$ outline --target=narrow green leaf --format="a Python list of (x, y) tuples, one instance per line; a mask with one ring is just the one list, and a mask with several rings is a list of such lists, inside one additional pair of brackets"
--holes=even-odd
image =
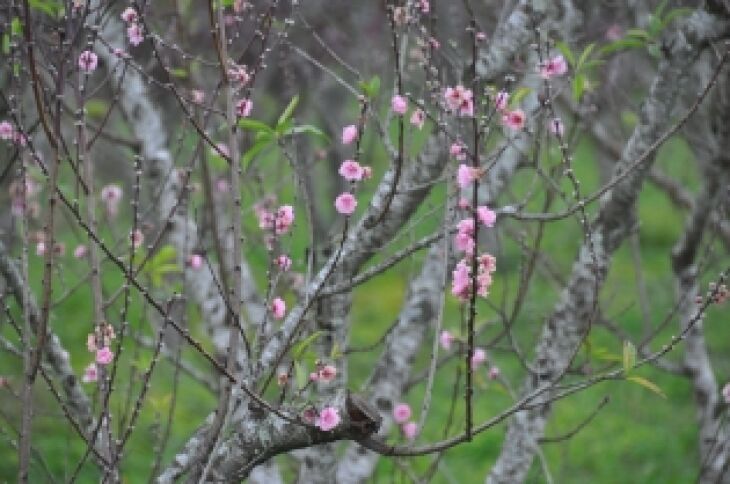
[(646, 43), (645, 41), (634, 38), (624, 38), (613, 42), (606, 45), (599, 49), (599, 54), (604, 55), (619, 51), (638, 48), (642, 48)]
[(589, 57), (594, 49), (596, 45), (595, 43), (591, 43), (584, 49), (578, 60), (576, 69), (580, 69)]
[(624, 341), (623, 348), (623, 369), (625, 374), (628, 374), (634, 366), (636, 362), (636, 349), (632, 343), (628, 341)]
[(311, 125), (302, 125), (300, 126), (296, 126), (287, 130), (284, 134), (290, 136), (301, 134), (307, 134), (312, 135), (318, 137), (327, 142), (330, 140), (319, 128)]
[(516, 89), (510, 96), (510, 106), (516, 106), (533, 90), (528, 87), (523, 86)]
[(316, 331), (303, 340), (295, 344), (292, 348), (291, 352), (293, 360), (298, 360), (302, 355), (309, 345), (317, 339), (324, 331)]
[(576, 74), (573, 79), (572, 85), (573, 89), (573, 96), (576, 101), (580, 101), (584, 91), (585, 87), (585, 76), (582, 74)]
[(299, 96), (297, 95), (292, 98), (288, 105), (282, 113), (279, 118), (277, 122), (277, 127), (281, 126), (292, 117), (294, 111), (298, 104), (299, 100)]
[(626, 378), (626, 379), (640, 385), (665, 399), (667, 398), (666, 394), (662, 391), (660, 387), (654, 383), (642, 377), (637, 376), (633, 375)]
[(243, 156), (241, 162), (244, 167), (247, 167), (250, 162), (265, 148), (270, 145), (271, 141), (270, 137), (257, 141)]
[(251, 130), (255, 132), (263, 132), (272, 133), (275, 131), (264, 122), (253, 119), (247, 118), (241, 118), (238, 122), (238, 126), (244, 129)]
[(301, 389), (305, 387), (308, 381), (309, 376), (306, 367), (301, 363), (295, 360), (294, 365), (295, 380), (296, 382), (297, 388)]

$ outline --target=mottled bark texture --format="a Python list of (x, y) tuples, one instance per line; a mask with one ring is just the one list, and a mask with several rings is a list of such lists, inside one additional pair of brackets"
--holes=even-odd
[[(653, 153), (602, 197), (599, 212), (573, 266), (571, 277), (551, 315), (547, 318), (537, 345), (533, 364), (534, 374), (528, 377), (524, 383), (523, 393), (530, 393), (536, 389), (551, 385), (565, 372), (594, 318), (600, 288), (604, 282), (612, 253), (617, 249), (634, 225), (633, 206), (653, 159)], [(677, 98), (687, 87), (688, 74), (694, 67), (698, 53), (711, 41), (727, 35), (727, 20), (701, 9), (694, 12), (663, 44), (664, 57), (648, 95), (641, 108), (638, 122), (614, 170), (614, 176), (625, 173), (671, 126)], [(510, 421), (504, 443), (496, 463), (485, 481), (490, 484), (523, 482), (527, 476), (550, 413), (551, 392), (545, 392), (532, 401), (534, 408), (518, 412)]]

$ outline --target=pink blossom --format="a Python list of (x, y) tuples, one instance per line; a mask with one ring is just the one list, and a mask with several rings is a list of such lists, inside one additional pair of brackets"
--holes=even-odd
[(539, 67), (539, 72), (540, 76), (544, 79), (548, 79), (565, 74), (568, 69), (567, 63), (563, 56), (560, 54), (542, 63)]
[(138, 18), (138, 15), (136, 10), (132, 7), (128, 7), (122, 12), (121, 17), (125, 22), (130, 23), (137, 22)]
[(309, 375), (309, 379), (312, 383), (313, 382), (319, 381), (320, 377), (319, 373), (317, 372), (311, 372)]
[(398, 115), (404, 115), (407, 110), (407, 102), (406, 98), (400, 95), (394, 95), (391, 100), (391, 107), (394, 113)]
[(350, 144), (357, 138), (358, 134), (358, 130), (357, 126), (353, 125), (349, 125), (344, 127), (343, 126), (342, 135), (342, 144), (346, 145)]
[(14, 129), (12, 124), (5, 120), (0, 123), (0, 139), (7, 140), (12, 140), (14, 136)]
[(437, 50), (440, 48), (440, 43), (437, 39), (433, 37), (429, 37), (428, 42), (429, 45), (432, 49)]
[(481, 31), (476, 33), (476, 40), (481, 42), (486, 40), (487, 36), (485, 32), (481, 32)]
[(510, 95), (506, 91), (502, 90), (503, 91), (499, 91), (495, 97), (495, 105), (497, 110), (501, 112), (506, 110), (508, 106)]
[(286, 255), (281, 254), (274, 261), (275, 264), (283, 271), (287, 271), (291, 268), (292, 262), (291, 258)]
[(241, 99), (236, 103), (235, 108), (235, 112), (238, 117), (249, 117), (253, 108), (253, 104), (252, 100), (248, 99)]
[(557, 137), (562, 137), (564, 133), (564, 126), (562, 122), (559, 118), (555, 118), (550, 120), (549, 127), (550, 132)]
[(205, 99), (205, 95), (203, 91), (201, 90), (195, 89), (191, 91), (192, 98), (194, 103), (198, 104), (202, 104), (203, 103)]
[(473, 91), (461, 85), (456, 85), (458, 86), (446, 88), (444, 95), (446, 106), (451, 111), (457, 112), (461, 116), (473, 116), (474, 112)]
[(106, 365), (112, 362), (114, 355), (112, 351), (110, 350), (108, 346), (104, 346), (96, 351), (96, 363), (102, 365)]
[(323, 408), (318, 417), (315, 424), (320, 430), (325, 431), (329, 431), (337, 427), (340, 422), (340, 416), (338, 411), (335, 407), (327, 407)]
[(250, 75), (247, 70), (245, 66), (241, 66), (235, 65), (228, 70), (228, 75), (231, 80), (242, 85), (246, 85), (250, 80)]
[(399, 403), (394, 406), (393, 412), (393, 417), (395, 422), (400, 424), (406, 422), (411, 418), (412, 412), (410, 406), (406, 403)]
[(337, 211), (341, 214), (349, 216), (354, 212), (357, 206), (357, 201), (355, 197), (350, 192), (344, 192), (336, 197), (335, 203), (335, 207)]
[(78, 65), (81, 70), (87, 73), (91, 73), (97, 68), (98, 62), (98, 57), (94, 52), (86, 50), (82, 52), (79, 56), (78, 61)]
[(203, 257), (199, 254), (193, 253), (188, 257), (187, 264), (190, 267), (195, 270), (199, 270), (203, 267), (204, 261)]
[(41, 256), (45, 255), (47, 247), (46, 246), (45, 242), (41, 241), (38, 241), (36, 245), (36, 254), (37, 256)]
[(439, 336), (439, 342), (441, 346), (444, 350), (449, 350), (451, 346), (451, 344), (454, 338), (452, 334), (448, 331), (446, 330), (442, 330)]
[(80, 259), (84, 257), (85, 257), (88, 252), (88, 250), (87, 246), (83, 245), (78, 245), (74, 250), (73, 255), (75, 258)]
[(105, 205), (107, 214), (110, 218), (114, 218), (118, 214), (118, 209), (123, 193), (122, 188), (114, 183), (103, 187), (101, 191), (100, 196)]
[(144, 39), (143, 29), (140, 25), (136, 23), (132, 23), (127, 29), (127, 34), (129, 42), (135, 47), (142, 43)]
[(467, 254), (473, 254), (475, 247), (475, 242), (472, 236), (462, 232), (460, 232), (455, 235), (454, 241), (454, 245), (457, 250), (464, 252)]
[(459, 142), (454, 142), (450, 147), (450, 154), (460, 161), (466, 159), (466, 148), (463, 143)]
[(730, 383), (728, 383), (723, 386), (722, 391), (722, 395), (725, 402), (725, 403), (730, 405)]
[(470, 276), (470, 269), (465, 260), (462, 260), (457, 263), (452, 273), (452, 294), (463, 301), (468, 299), (471, 285)]
[(474, 219), (470, 218), (466, 218), (468, 219), (463, 219), (458, 222), (456, 227), (458, 232), (467, 234), (468, 235), (473, 235), (475, 231)]
[(493, 273), (496, 269), (496, 258), (490, 254), (484, 253), (478, 257), (478, 264), (480, 269), (486, 272)]
[(133, 248), (135, 249), (140, 248), (144, 241), (144, 235), (139, 229), (135, 229), (129, 236)]
[(274, 298), (271, 304), (271, 310), (273, 314), (276, 319), (281, 319), (285, 316), (286, 310), (286, 304), (284, 300), (278, 297)]
[(425, 123), (425, 114), (422, 109), (418, 108), (419, 109), (414, 110), (410, 118), (410, 123), (415, 126), (419, 129), (422, 129)]
[(514, 130), (520, 130), (524, 128), (526, 118), (524, 113), (521, 109), (517, 109), (513, 111), (507, 111), (503, 113), (502, 118), (502, 123), (506, 126)]
[(471, 360), (471, 365), (472, 369), (475, 369), (484, 362), (486, 361), (486, 352), (481, 348), (475, 348)]
[(458, 200), (457, 204), (458, 208), (464, 210), (468, 209), (472, 206), (471, 205), (468, 199), (467, 199), (463, 197)]
[(403, 424), (401, 428), (404, 435), (408, 440), (414, 440), (418, 433), (418, 428), (417, 423), (411, 421)]
[(457, 170), (457, 185), (463, 189), (469, 186), (470, 184), (479, 179), (480, 174), (479, 169), (474, 168), (465, 164), (460, 164)]
[(95, 363), (90, 363), (85, 369), (82, 378), (82, 383), (90, 383), (98, 381), (98, 372), (97, 367)]
[(27, 139), (26, 135), (19, 131), (16, 131), (13, 136), (13, 141), (19, 146), (23, 147), (27, 145)]
[(430, 12), (430, 4), (429, 0), (418, 0), (418, 8), (420, 9), (421, 13), (426, 14)]
[(290, 205), (284, 205), (279, 207), (276, 213), (275, 218), (275, 227), (274, 227), (276, 235), (281, 235), (287, 232), (293, 223), (294, 219), (294, 208)]
[(369, 166), (362, 166), (363, 172), (363, 180), (366, 180), (371, 178), (372, 176), (372, 168)]
[(331, 382), (336, 377), (337, 371), (335, 367), (331, 365), (325, 365), (319, 370), (318, 375), (320, 380), (326, 382)]
[(349, 181), (360, 181), (363, 177), (363, 169), (359, 163), (355, 161), (351, 160), (345, 160), (341, 165), (338, 172), (344, 178)]
[(496, 220), (496, 213), (490, 209), (486, 206), (478, 206), (477, 209), (477, 216), (479, 220), (484, 226), (488, 227), (492, 227)]
[(495, 380), (499, 377), (500, 373), (499, 367), (493, 366), (489, 368), (488, 374), (488, 378), (491, 380)]

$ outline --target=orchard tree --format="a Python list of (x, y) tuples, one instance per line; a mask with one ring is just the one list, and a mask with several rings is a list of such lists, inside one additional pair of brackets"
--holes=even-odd
[[(8, 0), (0, 7), (2, 69), (0, 73), (0, 295), (1, 389), (5, 461), (1, 472), (22, 482), (63, 481), (254, 482), (369, 482), (383, 460), (414, 483), (449, 478), (442, 464), (458, 449), (477, 446), (489, 434), (499, 449), (482, 455), (473, 481), (515, 484), (533, 475), (552, 483), (552, 471), (542, 447), (573, 438), (605, 410), (613, 382), (669, 399), (648, 369), (686, 380), (695, 398), (698, 455), (690, 462), (699, 482), (730, 482), (729, 388), (705, 339), (703, 325), (718, 324), (727, 298), (730, 194), (730, 4), (725, 0), (694, 2), (448, 1), (224, 0), (190, 1)], [(554, 406), (589, 391), (602, 393), (595, 408), (577, 408), (577, 425), (558, 433), (547, 430)], [(644, 223), (684, 225), (663, 248), (642, 241)], [(630, 257), (635, 286), (612, 283), (612, 265), (623, 251)], [(659, 157), (684, 148), (682, 178), (666, 170)], [(672, 208), (641, 210), (641, 199), (659, 188)]]

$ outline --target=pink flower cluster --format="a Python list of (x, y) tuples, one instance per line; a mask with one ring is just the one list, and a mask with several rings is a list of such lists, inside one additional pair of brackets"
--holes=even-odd
[(447, 109), (458, 114), (460, 116), (470, 117), (474, 115), (474, 102), (472, 90), (460, 85), (453, 87), (449, 87), (445, 89), (444, 96), (445, 102)]
[(563, 55), (558, 55), (550, 59), (541, 63), (538, 67), (539, 74), (544, 80), (563, 75), (568, 71), (568, 65)]
[(406, 403), (397, 403), (393, 410), (393, 418), (395, 422), (401, 426), (401, 431), (408, 440), (412, 440), (418, 435), (418, 427), (416, 423), (410, 420), (412, 415), (411, 407)]
[(425, 124), (426, 117), (425, 113), (422, 109), (418, 108), (412, 112), (412, 114), (410, 119), (410, 123), (418, 128), (419, 130), (422, 129)]
[(261, 205), (257, 205), (255, 208), (259, 221), (259, 227), (263, 230), (273, 230), (276, 235), (281, 235), (287, 233), (293, 223), (295, 217), (293, 207), (290, 205), (281, 205), (275, 212), (271, 212)]
[(94, 52), (86, 50), (82, 52), (79, 56), (78, 61), (78, 65), (80, 69), (84, 72), (88, 74), (93, 72), (97, 68), (98, 62), (98, 57)]
[(510, 110), (509, 107), (510, 94), (503, 90), (497, 93), (494, 99), (495, 106), (498, 112), (501, 113), (501, 118), (502, 124), (511, 129), (517, 131), (523, 129), (525, 124), (526, 118), (524, 111), (520, 109)]
[(113, 327), (107, 323), (103, 323), (98, 327), (94, 333), (90, 333), (87, 337), (86, 345), (88, 351), (95, 354), (95, 361), (91, 363), (85, 368), (82, 380), (85, 384), (97, 381), (98, 377), (98, 366), (104, 366), (110, 364), (114, 358), (114, 354), (110, 348), (111, 342), (115, 337), (115, 333)]
[[(466, 259), (462, 259), (457, 264), (452, 274), (452, 286), (451, 293), (463, 302), (467, 301), (471, 295), (472, 280), (471, 279), (471, 266), (470, 261)], [(476, 278), (477, 288), (477, 294), (483, 297), (488, 295), (489, 288), (492, 283), (492, 274), (496, 268), (496, 261), (494, 257), (487, 253), (480, 255), (477, 259), (477, 274)]]
[(130, 44), (136, 47), (144, 41), (144, 35), (143, 28), (139, 23), (139, 16), (136, 10), (132, 6), (128, 7), (122, 12), (121, 17), (127, 24), (127, 36)]
[(329, 382), (333, 381), (337, 374), (337, 370), (335, 366), (331, 365), (324, 365), (318, 362), (318, 371), (310, 373), (309, 381), (313, 381)]
[(358, 135), (358, 130), (357, 126), (353, 125), (350, 125), (343, 127), (341, 139), (342, 140), (342, 144), (346, 145), (350, 144), (357, 139)]
[(0, 122), (0, 140), (9, 141), (21, 147), (27, 145), (27, 138), (21, 131), (17, 131), (9, 121), (4, 120)]
[[(457, 249), (470, 255), (474, 252), (475, 246), (474, 235), (475, 233), (474, 218), (467, 218), (457, 222), (457, 233), (454, 241)], [(496, 213), (484, 205), (477, 208), (477, 220), (486, 227), (492, 227), (496, 220)]]
[(467, 155), (466, 146), (462, 142), (458, 141), (450, 145), (450, 154), (457, 160), (461, 161), (465, 160)]
[(246, 98), (238, 100), (235, 106), (235, 114), (239, 117), (246, 118), (244, 117), (249, 117), (253, 108), (253, 103), (251, 99)]

